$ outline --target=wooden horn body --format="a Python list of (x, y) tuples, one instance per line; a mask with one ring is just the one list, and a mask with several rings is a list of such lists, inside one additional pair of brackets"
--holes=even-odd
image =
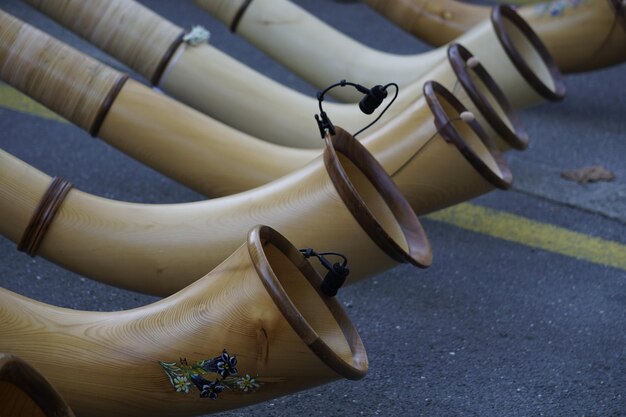
[(40, 373), (24, 360), (10, 354), (0, 353), (0, 416), (5, 417), (74, 417), (74, 413), (55, 389)]
[[(43, 239), (39, 254), (67, 268), (107, 283), (142, 292), (163, 295), (170, 294), (192, 282), (223, 259), (239, 243), (238, 238), (249, 226), (263, 222), (279, 229), (298, 245), (341, 252), (351, 260), (350, 282), (372, 275), (403, 261), (423, 266), (430, 264), (430, 247), (412, 212), (427, 213), (475, 197), (496, 187), (507, 188), (511, 182), (510, 171), (497, 153), (484, 144), (480, 128), (459, 118), (465, 108), (439, 86), (412, 109), (388, 124), (380, 132), (393, 142), (377, 141), (374, 146), (394, 184), (357, 141), (340, 129), (328, 142), (324, 157), (291, 174), (255, 190), (204, 202), (170, 205), (148, 205), (117, 202), (89, 195), (76, 190), (70, 191)], [(0, 221), (0, 233), (16, 242), (20, 240), (36, 206), (50, 183), (50, 178), (7, 154), (1, 153), (0, 161), (0, 212), (5, 214)], [(400, 193), (407, 195), (409, 207)]]
[(323, 295), (319, 289), (321, 278), (298, 250), (276, 231), (266, 226), (258, 226), (251, 231), (246, 242), (210, 273), (176, 294), (147, 306), (120, 312), (88, 312), (55, 307), (23, 297), (6, 290), (0, 290), (0, 349), (20, 355), (41, 370), (58, 389), (78, 415), (93, 416), (164, 417), (200, 415), (248, 405), (343, 378), (356, 380), (365, 376), (368, 366), (366, 352), (358, 333), (335, 298)]
[[(169, 205), (134, 204), (109, 200), (84, 193), (74, 189), (69, 192), (41, 243), (39, 254), (66, 268), (109, 284), (145, 293), (160, 295), (169, 295), (196, 280), (228, 256), (239, 244), (243, 235), (256, 224), (267, 224), (278, 229), (298, 246), (340, 252), (350, 260), (350, 282), (376, 274), (403, 262), (425, 267), (431, 263), (431, 249), (425, 234), (413, 210), (384, 170), (358, 141), (348, 135), (329, 137), (324, 156), (292, 174), (253, 190), (226, 197), (201, 202)], [(14, 242), (20, 241), (39, 202), (51, 182), (49, 177), (6, 153), (0, 155), (0, 210), (3, 214), (0, 224), (0, 233)]]
[[(138, 72), (154, 84), (182, 102), (216, 119), (247, 133), (277, 144), (305, 148), (324, 148), (312, 116), (317, 110), (317, 100), (286, 87), (239, 62), (206, 43), (192, 46), (182, 41), (180, 34), (185, 31), (133, 0), (80, 0), (69, 2), (65, 0), (24, 0), (30, 4)], [(356, 131), (370, 122), (371, 118), (361, 112), (357, 106), (326, 102), (326, 108), (346, 129)], [(388, 119), (408, 106), (421, 92), (421, 87), (416, 85), (401, 91), (397, 100), (384, 117)], [(145, 61), (163, 64), (147, 66)], [(146, 60), (138, 60), (137, 56), (145, 56)], [(158, 32), (144, 28), (159, 28)]]
[[(445, 58), (446, 47), (415, 55), (395, 55), (372, 49), (330, 27), (288, 0), (254, 0), (250, 2), (241, 0), (196, 0), (197, 3), (255, 45), (308, 81), (319, 88), (324, 88), (340, 79), (347, 79), (367, 85), (381, 84), (381, 80), (393, 80), (401, 86), (406, 86), (417, 80), (434, 65)], [(565, 89), (561, 76), (546, 50), (534, 33), (510, 7), (497, 6), (492, 13), (492, 19), (488, 19), (456, 40), (477, 56), (509, 98), (515, 107), (530, 105), (544, 99), (559, 100), (563, 98)], [(346, 89), (337, 90), (336, 97), (346, 101), (355, 101), (361, 98)], [(521, 77), (524, 83), (511, 82), (511, 77)], [(524, 88), (517, 88), (521, 84)]]
[[(323, 146), (311, 115), (317, 109), (317, 101), (275, 82), (207, 44), (192, 46), (180, 41), (179, 34), (184, 31), (133, 0), (80, 0), (69, 3), (64, 0), (25, 0), (30, 4), (134, 69), (182, 102), (237, 129), (267, 141), (283, 145), (305, 148), (318, 148)], [(437, 65), (418, 81), (400, 90), (398, 98), (383, 117), (386, 121), (406, 108), (421, 95), (423, 82), (435, 79), (452, 90), (456, 81), (451, 67), (444, 64)], [(364, 114), (353, 104), (324, 103), (326, 112), (347, 131), (356, 131), (372, 120)], [(159, 75), (155, 66), (146, 67), (143, 61), (137, 61), (136, 56), (146, 56), (149, 62), (167, 62)], [(517, 139), (512, 137), (510, 146), (517, 148), (526, 147)], [(381, 126), (380, 122), (363, 134), (367, 135)], [(158, 32), (140, 29), (143, 27), (164, 29)], [(177, 46), (172, 53), (172, 45), (178, 41)], [(147, 39), (146, 32), (153, 36)], [(127, 51), (136, 51), (131, 56)], [(472, 104), (463, 102), (469, 108)]]
[[(624, 4), (618, 0), (586, 0), (573, 2), (551, 1), (521, 7), (517, 11), (527, 21), (549, 50), (560, 70), (565, 73), (573, 73), (594, 70), (617, 64), (626, 61), (626, 34)], [(399, 0), (395, 1), (365, 0), (365, 2), (396, 24), (424, 41), (436, 46), (444, 45), (470, 30), (489, 16), (489, 8), (452, 0)]]
[[(303, 166), (318, 155), (320, 151), (289, 148), (266, 143), (236, 131), (129, 79), (116, 93), (117, 83), (102, 95), (99, 105), (108, 97), (115, 94), (98, 130), (101, 137), (122, 151), (207, 196), (223, 196), (250, 189), (269, 182)], [(40, 88), (48, 94), (44, 96), (39, 89), (33, 88), (34, 82), (26, 83), (24, 78), (13, 75), (14, 69), (33, 61), (27, 53), (25, 57), (11, 48), (12, 43), (7, 42), (0, 45), (8, 56), (0, 62), (3, 78), (48, 106), (54, 105), (48, 97), (86, 95), (89, 99), (98, 96), (87, 86), (79, 86), (76, 80), (65, 75), (55, 73), (55, 67), (49, 64), (33, 69), (29, 79), (46, 78), (50, 72), (57, 83), (48, 83)], [(23, 24), (20, 41), (31, 45), (31, 41), (49, 51), (54, 51), (54, 57), (80, 53)], [(462, 85), (466, 90), (471, 81), (456, 83), (464, 65), (457, 60), (451, 59), (438, 65), (429, 75), (453, 89)], [(374, 132), (363, 141), (373, 151), (386, 168), (385, 159), (402, 150), (384, 145), (393, 139)], [(432, 116), (426, 108), (425, 118), (412, 116), (417, 106), (413, 105), (400, 120), (410, 122), (410, 126), (419, 126), (414, 122), (432, 120)], [(524, 148), (524, 134), (519, 128), (508, 134), (508, 146)], [(75, 62), (88, 62), (92, 71), (98, 74), (110, 74), (111, 70), (79, 54), (80, 59)], [(504, 111), (489, 118), (482, 105), (478, 107), (490, 123), (502, 116)], [(488, 98), (497, 87), (491, 82), (492, 88), (483, 88), (483, 96)], [(1, 19), (17, 22), (14, 18), (0, 13)], [(470, 94), (477, 106), (482, 99), (475, 94)], [(58, 111), (65, 117), (76, 120), (69, 112)], [(11, 25), (6, 25), (8, 35), (13, 33)], [(92, 130), (91, 125), (82, 124), (85, 129)], [(73, 71), (85, 70), (76, 66)], [(12, 40), (10, 35), (0, 38)], [(373, 146), (381, 140), (382, 146)], [(70, 59), (62, 59), (63, 64)], [(465, 104), (472, 105), (466, 99)]]

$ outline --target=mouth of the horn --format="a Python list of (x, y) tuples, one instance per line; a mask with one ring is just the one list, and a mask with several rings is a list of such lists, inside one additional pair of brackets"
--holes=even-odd
[(425, 232), (413, 209), (384, 169), (365, 147), (351, 135), (337, 126), (336, 133), (325, 137), (326, 145), (324, 153), (324, 162), (331, 181), (347, 208), (370, 238), (389, 256), (397, 262), (409, 263), (422, 268), (428, 267), (432, 262), (432, 250)]
[(29, 417), (34, 415), (49, 416), (75, 416), (57, 392), (44, 377), (27, 363), (16, 357), (0, 353), (0, 404), (4, 407), (11, 409), (10, 400), (16, 403), (16, 417), (22, 416)]
[(561, 73), (551, 55), (543, 43), (534, 31), (522, 17), (512, 8), (508, 6), (500, 5), (493, 8), (491, 15), (491, 20), (499, 40), (511, 61), (524, 78), (535, 91), (546, 99), (552, 101), (558, 101), (564, 98), (566, 91), (565, 84)]
[(516, 112), (512, 107), (502, 91), (484, 67), (479, 63), (474, 66), (469, 66), (467, 62), (474, 57), (470, 51), (461, 45), (454, 43), (448, 49), (448, 57), (452, 67), (460, 83), (476, 107), (498, 135), (512, 148), (521, 150), (527, 148), (529, 140), (528, 135), (520, 122)]
[(475, 169), (489, 182), (494, 186), (501, 189), (508, 189), (512, 183), (512, 174), (506, 162), (499, 152), (494, 148), (481, 127), (476, 121), (465, 122), (460, 118), (460, 114), (467, 110), (455, 96), (439, 83), (432, 81), (424, 84), (424, 95), (435, 119), (435, 124), (439, 132), (446, 141), (454, 145)]
[(278, 308), (294, 330), (317, 357), (339, 375), (348, 379), (357, 380), (365, 376), (368, 369), (368, 362), (366, 351), (358, 332), (335, 297), (324, 295), (320, 289), (322, 278), (310, 263), (288, 240), (275, 230), (267, 226), (257, 226), (248, 234), (248, 248), (255, 267), (264, 285)]

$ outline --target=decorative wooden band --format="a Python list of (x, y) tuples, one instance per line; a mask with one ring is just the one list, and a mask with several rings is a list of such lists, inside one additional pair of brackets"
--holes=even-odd
[(248, 8), (252, 2), (252, 0), (245, 0), (243, 4), (241, 6), (237, 11), (231, 23), (230, 28), (231, 32), (235, 33), (240, 22), (243, 17), (243, 16)]
[(113, 96), (127, 76), (70, 47), (12, 16), (0, 10), (0, 78), (9, 84), (90, 133), (97, 132), (107, 106)]
[(106, 96), (101, 105), (89, 131), (92, 137), (97, 137), (100, 129), (105, 119), (107, 114), (122, 88), (129, 77), (125, 74), (121, 74), (121, 76)]
[(442, 105), (439, 97), (446, 101), (459, 114), (467, 110), (462, 103), (448, 90), (440, 84), (431, 80), (424, 85), (424, 96), (434, 116), (437, 130), (446, 141), (454, 145), (474, 168), (490, 183), (494, 186), (501, 189), (508, 189), (512, 184), (512, 174), (506, 162), (495, 148), (489, 146), (489, 141), (484, 131), (475, 120), (467, 123), (474, 132), (485, 145), (496, 162), (500, 171), (501, 175), (493, 171), (478, 154), (476, 154), (459, 133), (451, 122), (451, 118)]
[(167, 66), (170, 62), (176, 51), (183, 41), (185, 35), (184, 31), (179, 34), (179, 35), (172, 43), (163, 56), (160, 62), (157, 66), (154, 72), (152, 77), (150, 79), (150, 83), (155, 86), (159, 85), (161, 77), (162, 77)]
[[(472, 101), (485, 119), (507, 144), (515, 149), (522, 150), (527, 148), (529, 140), (528, 135), (519, 120), (516, 113), (502, 91), (487, 71), (480, 63), (472, 68), (468, 67), (468, 62), (473, 56), (469, 50), (459, 44), (453, 43), (448, 47), (448, 58), (457, 78)], [(475, 83), (471, 78), (470, 73), (476, 75), (493, 97), (511, 123), (511, 127), (504, 122), (502, 118), (479, 90)]]
[[(510, 60), (524, 78), (535, 91), (548, 100), (553, 101), (560, 101), (565, 97), (566, 89), (563, 77), (550, 53), (544, 44), (527, 22), (510, 6), (499, 5), (494, 7), (491, 15), (491, 19), (496, 35)], [(535, 49), (545, 64), (555, 85), (553, 90), (543, 82), (528, 64), (515, 45), (506, 28), (505, 19), (515, 25), (525, 36)]]
[(72, 184), (60, 177), (55, 177), (42, 197), (31, 218), (17, 246), (17, 249), (26, 253), (31, 256), (35, 256), (42, 241), (49, 227), (54, 219), (64, 200), (67, 195), (72, 188)]
[[(361, 379), (367, 374), (368, 364), (365, 348), (357, 330), (346, 314), (337, 298), (324, 295), (320, 289), (322, 278), (313, 267), (287, 239), (275, 230), (267, 226), (257, 226), (249, 232), (247, 244), (249, 253), (253, 264), (264, 286), (277, 307), (294, 330), (302, 340), (320, 360), (340, 375), (348, 379), (355, 380)], [(319, 302), (324, 303), (331, 313), (336, 321), (350, 347), (352, 355), (352, 364), (346, 361), (324, 341), (319, 332), (303, 315), (299, 310), (301, 306), (295, 305), (290, 294), (290, 286), (284, 285), (284, 278), (280, 271), (274, 269), (266, 254), (266, 247), (269, 243), (281, 251), (298, 270), (319, 295)]]
[(132, 68), (154, 84), (158, 82), (167, 64), (180, 44), (184, 33), (183, 29), (158, 15), (151, 10), (132, 0), (25, 0), (30, 4), (71, 30)]
[[(410, 263), (418, 267), (425, 268), (431, 265), (432, 259), (431, 247), (424, 230), (411, 206), (381, 165), (362, 144), (351, 135), (339, 127), (335, 127), (336, 133), (332, 136), (325, 136), (326, 146), (324, 153), (324, 162), (329, 176), (335, 188), (348, 209), (365, 232), (380, 249), (397, 262)], [(350, 177), (355, 175), (348, 173), (338, 154), (342, 154), (346, 158), (362, 173), (373, 186), (392, 214), (406, 241), (407, 249), (405, 249), (392, 238), (389, 232), (378, 220), (355, 186), (354, 182)]]
[[(46, 417), (74, 417), (74, 414), (52, 385), (38, 372), (26, 362), (14, 356), (0, 353), (0, 381), (8, 383), (16, 386), (32, 399), (42, 411)], [(0, 409), (0, 415), (5, 415), (1, 413), (2, 409)], [(0, 404), (1, 408), (5, 404)]]

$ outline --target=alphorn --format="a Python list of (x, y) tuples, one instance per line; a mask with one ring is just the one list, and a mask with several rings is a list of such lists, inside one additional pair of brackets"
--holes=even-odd
[(200, 415), (248, 405), (344, 378), (355, 380), (363, 378), (368, 370), (367, 355), (359, 335), (336, 298), (324, 295), (319, 289), (321, 278), (311, 265), (287, 239), (268, 226), (258, 226), (250, 231), (247, 241), (211, 272), (172, 296), (143, 307), (117, 312), (89, 312), (55, 307), (23, 297), (6, 290), (0, 290), (0, 350), (13, 352), (31, 363), (46, 375), (79, 416), (178, 417)]
[[(191, 45), (183, 41), (183, 29), (166, 20), (133, 0), (80, 0), (69, 2), (62, 0), (24, 0), (30, 4), (129, 66), (174, 97), (196, 109), (233, 127), (267, 141), (283, 145), (307, 148), (322, 147), (312, 115), (318, 106), (315, 100), (286, 87), (253, 70), (207, 44)], [(456, 79), (450, 67), (435, 65), (436, 70), (429, 71), (420, 81), (400, 90), (398, 98), (379, 123), (363, 134), (367, 135), (387, 120), (406, 108), (421, 95), (423, 82), (434, 80), (452, 89)], [(356, 131), (371, 121), (355, 105), (325, 103), (325, 109), (346, 131)], [(525, 148), (525, 139), (505, 134), (510, 146), (518, 149)]]
[(327, 138), (324, 155), (302, 169), (269, 184), (247, 192), (202, 202), (166, 205), (134, 204), (105, 199), (75, 190), (66, 181), (49, 177), (6, 153), (0, 155), (0, 233), (18, 244), (18, 248), (31, 255), (37, 254), (78, 273), (112, 285), (140, 292), (158, 295), (169, 295), (188, 285), (213, 268), (237, 248), (246, 232), (256, 224), (266, 224), (278, 229), (294, 243), (320, 251), (332, 249), (345, 255), (350, 262), (350, 282), (362, 279), (405, 262), (422, 267), (430, 266), (432, 257), (430, 244), (412, 208), (383, 169), (359, 142), (346, 133)]
[[(288, 0), (195, 0), (198, 4), (246, 39), (303, 78), (319, 88), (323, 88), (339, 79), (347, 79), (367, 85), (376, 85), (383, 79), (390, 79), (402, 86), (410, 85), (437, 63), (445, 59), (446, 47), (416, 55), (396, 55), (372, 49), (330, 27)], [(463, 45), (478, 57), (516, 108), (545, 100), (559, 100), (564, 97), (565, 89), (562, 77), (545, 47), (533, 31), (512, 8), (505, 6), (495, 6), (490, 18), (454, 41)], [(348, 101), (361, 99), (346, 89), (337, 90), (336, 97)]]
[(74, 413), (56, 390), (38, 371), (25, 361), (13, 355), (0, 353), (0, 417), (74, 417)]
[[(595, 70), (626, 61), (626, 18), (625, 3), (620, 0), (587, 0), (585, 1), (550, 1), (517, 9), (518, 13), (528, 22), (549, 50), (560, 70), (565, 73), (572, 73)], [(395, 1), (365, 0), (366, 3), (396, 24), (413, 35), (435, 46), (446, 44), (482, 22), (490, 14), (487, 7), (450, 0), (399, 0)]]
[[(0, 12), (0, 19), (12, 23), (0, 26), (5, 35), (0, 38), (0, 76), (15, 87), (28, 94), (85, 129), (93, 131), (97, 124), (79, 117), (88, 109), (93, 109), (92, 113), (105, 114), (99, 136), (124, 152), (182, 183), (210, 197), (235, 193), (267, 183), (303, 166), (318, 155), (320, 151), (288, 148), (260, 142), (242, 134), (234, 135), (235, 131), (206, 117), (131, 80), (127, 81), (116, 100), (110, 100), (123, 76), (7, 15)], [(378, 131), (366, 138), (364, 143), (382, 163), (387, 172), (395, 173), (395, 166), (406, 165), (415, 171), (415, 177), (427, 178), (428, 174), (417, 163), (408, 164), (412, 155), (406, 149), (418, 149), (423, 140), (434, 135), (434, 116), (424, 100), (420, 99), (404, 112), (402, 116), (394, 118), (393, 128)], [(476, 196), (464, 191), (486, 191), (481, 176), (471, 175), (457, 180), (454, 190), (464, 190), (459, 197), (439, 186), (439, 178), (431, 179), (432, 183), (425, 189), (410, 188), (401, 192), (424, 193), (418, 201), (409, 201), (417, 212), (441, 208)], [(484, 112), (487, 106), (479, 103), (488, 101), (495, 103), (504, 100), (498, 93), (494, 82), (490, 82), (485, 71), (479, 71), (480, 66), (470, 66), (457, 62), (451, 66), (460, 74), (460, 79), (477, 80), (478, 94), (467, 94), (477, 102), (475, 106)], [(514, 128), (508, 132), (493, 125), (494, 129), (513, 147), (523, 148), (527, 140), (524, 133), (515, 122), (512, 111), (493, 111), (497, 114), (483, 113), (486, 120), (497, 121)], [(97, 74), (100, 79), (81, 85), (78, 79), (67, 78), (65, 65), (71, 64), (71, 73)], [(27, 47), (33, 45), (45, 58), (46, 66), (36, 66)], [(67, 96), (78, 99), (77, 109), (82, 113), (75, 114), (73, 101), (54, 101)], [(114, 80), (107, 89), (102, 87), (106, 75)], [(61, 56), (69, 57), (60, 61), (60, 69), (51, 64)], [(478, 158), (491, 158), (487, 151)], [(451, 200), (442, 202), (442, 196), (447, 196)], [(23, 33), (16, 41), (14, 33)], [(476, 75), (463, 75), (465, 72), (476, 72)], [(36, 80), (44, 80), (43, 85), (37, 85)], [(14, 71), (28, 67), (30, 71)], [(474, 187), (472, 181), (478, 181), (478, 188)], [(428, 201), (433, 194), (435, 204)], [(111, 103), (107, 114), (105, 106)], [(469, 83), (459, 82), (464, 87)]]

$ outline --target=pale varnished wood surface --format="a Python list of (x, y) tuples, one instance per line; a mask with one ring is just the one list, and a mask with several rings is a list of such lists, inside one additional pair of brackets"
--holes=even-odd
[[(245, 244), (208, 275), (173, 296), (150, 305), (132, 310), (108, 313), (79, 311), (54, 307), (0, 289), (0, 349), (18, 354), (38, 368), (61, 393), (79, 416), (186, 416), (204, 414), (258, 402), (348, 376), (354, 379), (362, 377), (367, 370), (367, 358), (358, 334), (344, 314), (335, 310), (339, 308), (336, 300), (324, 300), (304, 276), (270, 240), (258, 245), (266, 247), (261, 259)], [(178, 362), (185, 357), (190, 364), (219, 356), (224, 349), (237, 358), (237, 376), (253, 376), (261, 385), (256, 392), (245, 393), (226, 390), (214, 400), (199, 397), (199, 391), (192, 385), (188, 394), (175, 391), (158, 361)], [(269, 291), (274, 281), (262, 278), (254, 265), (259, 263), (267, 267), (281, 288)], [(327, 347), (329, 357), (318, 356), (308, 346), (318, 339)], [(284, 315), (281, 310), (288, 307), (295, 309), (296, 315)], [(304, 340), (298, 333), (303, 327), (311, 331)], [(217, 374), (209, 374), (204, 377), (212, 381)]]
[(0, 76), (5, 81), (89, 132), (98, 127), (102, 109), (106, 104), (109, 94), (123, 79), (123, 75), (84, 55), (73, 55), (73, 49), (51, 38), (45, 34), (0, 10)]
[[(386, 79), (392, 79), (401, 86), (409, 85), (417, 80), (436, 63), (445, 59), (445, 47), (415, 55), (398, 55), (372, 49), (330, 27), (288, 0), (253, 0), (246, 10), (237, 27), (236, 33), (243, 37), (303, 78), (319, 88), (323, 88), (340, 79), (347, 79), (368, 85), (375, 85)], [(466, 47), (482, 61), (484, 65), (513, 103), (517, 106), (526, 106), (542, 100), (539, 96), (526, 93), (531, 88), (522, 80), (512, 82), (511, 78), (519, 76), (509, 63), (509, 58), (499, 45), (491, 23), (487, 19), (454, 41)], [(221, 10), (225, 0), (195, 0), (198, 4), (209, 11)], [(361, 97), (349, 91), (337, 91), (336, 97), (346, 101), (358, 101)], [(228, 25), (229, 14), (219, 14), (215, 15)], [(334, 57), (329, 61), (328, 56)]]
[[(204, 202), (174, 205), (146, 205), (125, 203), (104, 199), (74, 190), (70, 192), (42, 243), (41, 255), (77, 272), (114, 285), (154, 294), (170, 294), (196, 280), (227, 256), (240, 242), (247, 229), (259, 223), (268, 224), (278, 229), (299, 246), (338, 251), (354, 260), (350, 280), (357, 280), (387, 269), (395, 263), (373, 243), (351, 215), (329, 180), (320, 159), (302, 169), (273, 183), (248, 192)], [(19, 239), (38, 200), (50, 181), (48, 177), (7, 154), (2, 154), (0, 204), (3, 214), (0, 229), (3, 235), (15, 241)]]
[[(163, 70), (163, 60), (170, 50), (173, 44), (177, 44), (183, 29), (161, 18), (146, 7), (136, 7), (132, 3), (121, 0), (92, 0), (86, 1), (60, 0), (56, 1), (42, 0), (25, 0), (27, 3), (56, 20), (96, 45), (101, 48), (107, 50), (141, 74), (150, 81)], [(119, 28), (124, 28), (125, 36), (118, 36)]]
[[(266, 143), (228, 127), (129, 79), (125, 84), (112, 104), (100, 129), (101, 138), (117, 148), (190, 187), (208, 196), (223, 196), (257, 187), (296, 170), (315, 158), (319, 151), (294, 149)], [(365, 140), (365, 144), (388, 172), (393, 172), (389, 161), (395, 158), (404, 158), (403, 154), (393, 155), (403, 150), (393, 146), (392, 141), (403, 140), (419, 140), (420, 136), (410, 131), (429, 118), (428, 113), (420, 113), (419, 100), (394, 121), (394, 127), (399, 122), (405, 123), (403, 136), (398, 137), (391, 134), (373, 133)], [(428, 75), (453, 88), (455, 83), (446, 64), (441, 65)], [(423, 116), (415, 116), (416, 111)]]
[[(551, 6), (557, 2), (542, 2), (541, 4), (524, 6), (518, 10), (540, 37), (553, 56), (559, 67), (565, 73), (580, 72), (594, 70), (626, 61), (626, 30), (616, 19), (615, 13), (608, 0), (586, 0), (574, 6), (567, 6), (564, 12), (550, 14)], [(394, 1), (366, 0), (367, 3), (399, 26), (430, 44), (437, 46), (450, 42), (489, 17), (490, 9), (486, 7), (468, 4), (460, 1), (446, 0), (402, 0)]]
[[(158, 85), (177, 99), (224, 123), (269, 142), (296, 147), (321, 149), (323, 145), (312, 117), (317, 111), (317, 100), (312, 96), (306, 96), (280, 84), (244, 65), (208, 44), (193, 46), (182, 43), (168, 59), (168, 64), (159, 78)], [(30, 4), (151, 80), (159, 62), (166, 57), (169, 47), (183, 29), (174, 25), (133, 0), (96, 1), (88, 0), (49, 0), (45, 1), (29, 0)], [(368, 124), (373, 117), (365, 115), (355, 106), (326, 102), (325, 110), (345, 128), (353, 132)], [(421, 93), (419, 82), (402, 89), (397, 100), (384, 117), (383, 121), (389, 119), (412, 103)]]

